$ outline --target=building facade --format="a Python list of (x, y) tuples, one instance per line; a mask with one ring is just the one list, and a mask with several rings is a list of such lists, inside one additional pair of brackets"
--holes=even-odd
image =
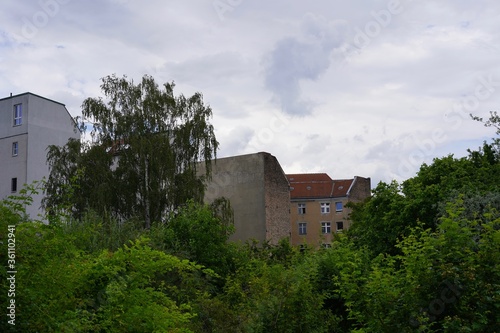
[(290, 202), (291, 236), (292, 245), (301, 245), (305, 244), (316, 247), (321, 246), (330, 247), (333, 239), (333, 235), (349, 228), (350, 224), (349, 215), (352, 210), (345, 206), (349, 202), (359, 202), (371, 196), (371, 184), (370, 179), (356, 176), (352, 179), (333, 180), (325, 173), (317, 173), (315, 174), (288, 174), (287, 178), (290, 185)]
[[(25, 184), (30, 184), (34, 181), (38, 181), (49, 175), (49, 169), (46, 162), (47, 146), (52, 145), (64, 146), (69, 138), (80, 138), (79, 132), (76, 128), (74, 121), (64, 104), (28, 92), (21, 94), (0, 99), (0, 199), (19, 192)], [(30, 217), (35, 218), (41, 212), (40, 207), (43, 193), (33, 196), (33, 203), (26, 210)]]
[[(277, 244), (281, 239), (290, 237), (290, 217), (289, 210), (290, 198), (288, 181), (275, 156), (265, 152), (222, 158), (212, 161), (212, 178), (207, 184), (207, 188), (205, 192), (205, 202), (210, 203), (220, 197), (228, 198), (234, 211), (235, 233), (230, 237), (231, 241), (245, 241), (254, 239), (260, 242), (267, 241), (272, 244)], [(203, 162), (200, 166), (200, 171), (205, 169)]]

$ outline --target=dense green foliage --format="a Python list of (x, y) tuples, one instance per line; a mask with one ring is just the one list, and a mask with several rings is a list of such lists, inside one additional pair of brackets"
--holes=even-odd
[[(189, 202), (166, 224), (156, 224), (149, 230), (142, 228), (142, 223), (132, 220), (120, 224), (91, 213), (79, 220), (69, 219), (48, 225), (26, 220), (16, 210), (16, 198), (0, 206), (0, 229), (7, 230), (9, 225), (15, 225), (17, 274), (16, 279), (16, 327), (2, 321), (1, 331), (37, 332), (414, 332), (497, 332), (500, 319), (500, 196), (496, 190), (484, 196), (453, 194), (453, 199), (438, 209), (437, 223), (431, 228), (418, 221), (408, 227), (388, 220), (402, 212), (397, 204), (386, 207), (387, 222), (405, 232), (395, 239), (383, 238), (396, 243), (390, 253), (369, 243), (372, 237), (359, 238), (344, 234), (330, 249), (297, 251), (285, 241), (276, 246), (252, 243), (242, 247), (226, 242), (232, 228), (224, 223), (212, 208)], [(398, 193), (396, 184), (378, 187), (372, 200), (384, 205), (392, 202), (401, 203), (405, 197)], [(2, 261), (6, 262), (6, 234), (1, 232)], [(3, 265), (1, 276), (2, 290), (8, 289), (7, 272)], [(2, 294), (2, 308), (7, 308), (7, 298)]]
[[(233, 230), (230, 204), (222, 198), (209, 206), (200, 203), (191, 195), (145, 228), (144, 216), (136, 213), (126, 219), (91, 204), (88, 200), (103, 200), (99, 179), (90, 185), (80, 180), (92, 177), (90, 160), (82, 155), (66, 153), (63, 149), (81, 149), (70, 144), (58, 152), (70, 158), (83, 158), (67, 167), (76, 167), (59, 190), (60, 201), (54, 204), (49, 225), (27, 219), (23, 210), (35, 188), (29, 187), (16, 196), (0, 202), (0, 307), (6, 309), (15, 299), (15, 325), (9, 324), (7, 316), (0, 323), (0, 332), (250, 332), (254, 333), (345, 332), (500, 332), (500, 163), (499, 146), (493, 141), (463, 158), (443, 157), (422, 166), (416, 176), (401, 183), (379, 183), (368, 200), (353, 206), (351, 230), (338, 236), (330, 249), (293, 248), (286, 239), (275, 245), (250, 242), (242, 246), (227, 241)], [(8, 239), (15, 237), (15, 297), (6, 293), (12, 286), (6, 263), (12, 258), (8, 250)], [(96, 197), (76, 198), (81, 186), (85, 186)]]
[[(490, 205), (484, 206), (479, 214), (471, 214), (465, 198), (461, 196), (455, 201), (448, 203), (434, 230), (418, 223), (396, 245), (399, 254), (382, 253), (374, 257), (369, 249), (344, 235), (329, 249), (299, 251), (285, 241), (275, 246), (251, 243), (243, 247), (227, 242), (228, 231), (210, 207), (189, 202), (169, 223), (146, 230), (138, 223), (110, 225), (95, 214), (86, 215), (84, 219), (46, 225), (35, 221), (23, 221), (22, 216), (3, 204), (0, 208), (0, 229), (7, 230), (9, 225), (15, 225), (16, 248), (16, 327), (3, 320), (0, 325), (1, 332), (415, 332), (496, 332), (500, 321), (500, 213)], [(6, 233), (0, 234), (2, 245), (0, 260), (6, 262)], [(8, 290), (7, 271), (2, 265), (1, 290)], [(0, 305), (5, 309), (8, 301), (3, 292)]]
[[(349, 234), (359, 246), (365, 246), (372, 251), (374, 256), (382, 253), (397, 254), (402, 252), (395, 246), (399, 240), (409, 235), (412, 228), (416, 227), (419, 223), (432, 230), (436, 230), (440, 217), (444, 216), (446, 203), (462, 198), (472, 205), (473, 201), (479, 210), (488, 206), (500, 210), (500, 203), (498, 199), (500, 182), (500, 156), (494, 145), (484, 143), (483, 147), (477, 151), (469, 152), (469, 156), (456, 159), (452, 155), (441, 158), (436, 158), (431, 165), (423, 164), (416, 176), (405, 181), (401, 185), (394, 181), (390, 184), (380, 182), (373, 191), (373, 196), (365, 202), (352, 205), (354, 209), (351, 217), (354, 222)], [(468, 217), (473, 218), (473, 210)]]

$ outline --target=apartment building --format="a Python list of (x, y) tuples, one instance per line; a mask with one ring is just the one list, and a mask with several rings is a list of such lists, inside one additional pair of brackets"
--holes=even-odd
[[(52, 145), (64, 145), (70, 137), (79, 139), (80, 135), (70, 114), (64, 104), (28, 92), (0, 99), (0, 200), (12, 194), (18, 194), (25, 184), (29, 184), (36, 180), (40, 180), (49, 175), (49, 169), (46, 162), (47, 146)], [(42, 212), (40, 208), (43, 192), (33, 197), (33, 203), (26, 210), (30, 217), (35, 218)]]
[[(254, 239), (260, 242), (267, 241), (272, 244), (277, 244), (281, 239), (290, 237), (290, 219), (289, 208), (290, 200), (289, 185), (285, 174), (275, 156), (265, 152), (221, 158), (212, 162), (212, 178), (207, 184), (204, 201), (210, 203), (220, 197), (228, 198), (234, 211), (235, 233), (230, 237), (230, 241), (246, 241)], [(203, 163), (199, 166), (199, 170), (204, 170), (205, 167)]]
[(370, 179), (357, 176), (352, 179), (333, 179), (325, 173), (315, 173), (313, 174), (290, 174), (286, 175), (290, 185), (290, 206), (291, 228), (291, 239), (292, 245), (298, 245), (307, 244), (315, 247), (319, 246), (330, 247), (333, 239), (333, 235), (349, 228), (350, 224), (349, 216), (351, 209), (345, 206), (349, 202), (360, 202), (371, 195), (371, 184)]

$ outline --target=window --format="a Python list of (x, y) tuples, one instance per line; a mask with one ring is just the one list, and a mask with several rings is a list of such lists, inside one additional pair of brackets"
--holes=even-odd
[(337, 202), (335, 203), (336, 207), (336, 212), (341, 212), (343, 209), (343, 203), (341, 202)]
[(307, 233), (307, 223), (299, 223), (299, 235), (306, 235)]
[(306, 214), (306, 204), (298, 204), (298, 214)]
[(17, 192), (17, 178), (12, 178), (11, 181), (11, 192)]
[(22, 104), (16, 104), (18, 105), (14, 105), (14, 126), (18, 126), (22, 124)]
[(329, 222), (321, 222), (321, 226), (322, 232), (323, 234), (327, 234), (331, 233), (331, 223)]
[(332, 247), (330, 243), (323, 243), (322, 242), (321, 247), (327, 249)]
[(343, 222), (341, 220), (340, 222), (336, 222), (336, 230), (337, 232), (341, 232), (344, 228)]
[(330, 213), (330, 203), (322, 203), (320, 204), (321, 208), (321, 212), (322, 214), (329, 213)]
[(18, 156), (18, 149), (19, 147), (18, 142), (13, 142), (12, 147), (12, 156)]

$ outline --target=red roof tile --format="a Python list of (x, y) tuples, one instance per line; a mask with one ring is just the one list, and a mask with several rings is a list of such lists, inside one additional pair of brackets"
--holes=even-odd
[(333, 180), (325, 173), (316, 173), (314, 174), (290, 174), (286, 175), (290, 185), (290, 195), (292, 199), (297, 198), (323, 198), (342, 197), (346, 196), (349, 189), (354, 179), (344, 180)]
[(305, 174), (287, 174), (286, 177), (288, 178), (289, 182), (302, 182), (323, 181), (332, 181), (332, 179), (325, 173), (309, 173)]
[(355, 179), (345, 179), (343, 180), (333, 180), (334, 184), (333, 198), (334, 197), (342, 197), (347, 196), (347, 193), (351, 186), (354, 180)]

